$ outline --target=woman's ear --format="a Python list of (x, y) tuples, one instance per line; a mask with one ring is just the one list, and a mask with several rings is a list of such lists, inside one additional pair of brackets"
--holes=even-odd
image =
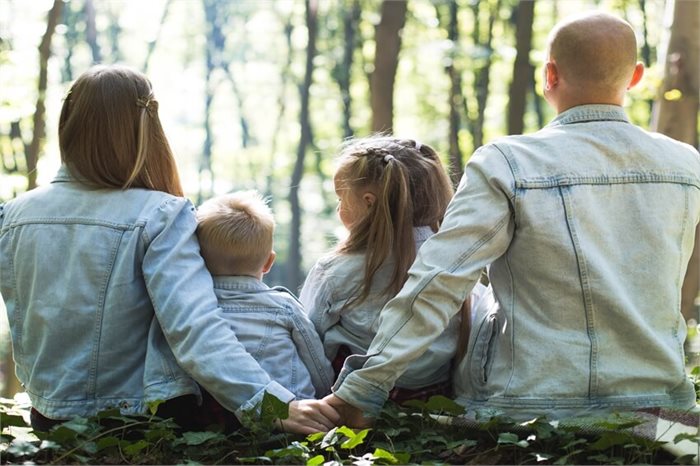
[(376, 201), (376, 195), (370, 192), (365, 192), (362, 197), (365, 204), (368, 209), (371, 208)]

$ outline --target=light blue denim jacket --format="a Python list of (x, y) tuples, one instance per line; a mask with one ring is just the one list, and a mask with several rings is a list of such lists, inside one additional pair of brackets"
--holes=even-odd
[(145, 413), (148, 401), (168, 399), (186, 394), (200, 394), (193, 378), (206, 388), (223, 406), (240, 416), (241, 412), (255, 407), (267, 390), (284, 401), (291, 401), (294, 395), (272, 380), (240, 343), (218, 307), (211, 277), (203, 264), (195, 234), (196, 224), (193, 205), (187, 200), (156, 191), (138, 189), (120, 190), (92, 189), (76, 181), (63, 167), (53, 183), (22, 195), (0, 207), (0, 289), (9, 318), (17, 376), (30, 396), (33, 407), (48, 418), (61, 419), (90, 415), (110, 407), (119, 407), (123, 413)]
[[(345, 303), (357, 294), (364, 276), (364, 254), (341, 254), (331, 253), (318, 261), (309, 272), (300, 294), (300, 300), (322, 339), (327, 357), (332, 360), (335, 356), (340, 346), (347, 345), (353, 354), (365, 354), (378, 328), (379, 314), (382, 308), (392, 297), (382, 293), (390, 281), (393, 265), (393, 260), (387, 260), (375, 274), (370, 294), (366, 300), (348, 308), (344, 308)], [(452, 359), (456, 353), (459, 325), (459, 317), (452, 318), (448, 327), (436, 341), (431, 344), (424, 355), (412, 363), (396, 383), (398, 387), (414, 389), (449, 380)], [(423, 226), (414, 228), (414, 236), (417, 250), (433, 233), (430, 227)]]
[(462, 401), (470, 407), (517, 417), (538, 414), (556, 415), (570, 411), (631, 409), (654, 406), (688, 408), (695, 403), (694, 389), (684, 370), (683, 342), (687, 330), (680, 313), (680, 288), (693, 247), (695, 229), (700, 215), (700, 159), (695, 149), (661, 135), (648, 133), (629, 123), (621, 106), (587, 105), (566, 110), (543, 129), (531, 135), (507, 137), (479, 149), (473, 155), (439, 232), (422, 246), (404, 289), (383, 309), (380, 327), (366, 358), (350, 358), (334, 389), (338, 396), (370, 412), (378, 412), (398, 375), (444, 330), (456, 308), (476, 282), (481, 269), (491, 263), (489, 274), (499, 310), (484, 314), (472, 329), (468, 352), (459, 372), (464, 379)]
[(326, 357), (320, 337), (298, 301), (291, 292), (281, 287), (271, 288), (257, 278), (246, 276), (214, 276), (214, 288), (219, 304), (232, 327), (239, 341), (267, 372), (271, 378), (290, 391), (299, 399), (321, 398), (329, 393), (334, 380), (334, 374), (330, 363)]

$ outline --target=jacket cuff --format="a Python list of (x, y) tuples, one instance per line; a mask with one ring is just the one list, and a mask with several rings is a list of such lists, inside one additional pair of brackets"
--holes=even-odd
[(381, 411), (389, 395), (389, 389), (387, 389), (370, 384), (355, 372), (355, 369), (360, 369), (364, 364), (372, 355), (354, 355), (347, 358), (344, 366), (333, 388), (333, 393), (344, 401), (361, 410), (369, 417), (377, 417)]
[(251, 423), (260, 418), (262, 401), (265, 393), (272, 395), (284, 403), (288, 404), (295, 399), (295, 395), (275, 381), (272, 381), (261, 390), (252, 398), (246, 402), (238, 409), (234, 413), (243, 426), (250, 427)]

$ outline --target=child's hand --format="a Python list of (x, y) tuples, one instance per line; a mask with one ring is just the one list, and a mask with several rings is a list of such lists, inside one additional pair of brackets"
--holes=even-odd
[(365, 417), (363, 411), (355, 407), (333, 394), (330, 394), (321, 400), (326, 403), (336, 411), (340, 416), (340, 423), (353, 428), (365, 428), (369, 427), (373, 424), (374, 419), (369, 417)]
[(300, 400), (296, 401), (292, 401), (289, 406), (289, 417), (284, 420), (280, 420), (280, 426), (283, 431), (308, 435), (317, 432), (327, 432), (338, 424), (341, 419), (340, 414), (330, 405), (321, 400)]

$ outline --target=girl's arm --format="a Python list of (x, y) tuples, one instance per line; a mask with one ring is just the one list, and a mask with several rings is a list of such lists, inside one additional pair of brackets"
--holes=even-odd
[(333, 287), (331, 278), (327, 272), (327, 268), (322, 263), (317, 262), (309, 272), (300, 293), (299, 298), (306, 313), (316, 329), (322, 340), (326, 332), (340, 320), (340, 314), (332, 309), (333, 299)]

